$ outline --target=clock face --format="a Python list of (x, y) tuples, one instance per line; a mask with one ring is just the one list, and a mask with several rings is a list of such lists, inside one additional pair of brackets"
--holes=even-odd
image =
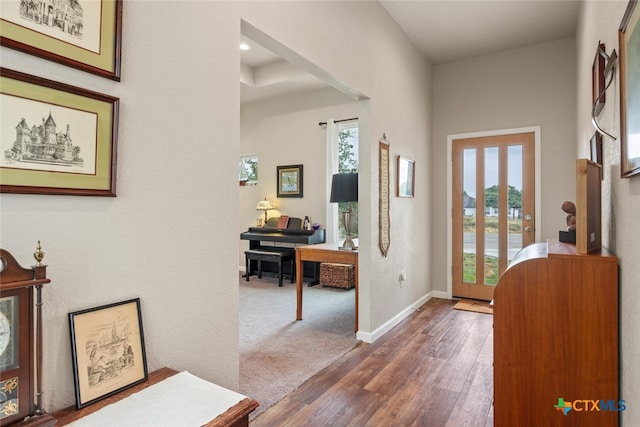
[(4, 313), (0, 313), (0, 355), (4, 353), (8, 346), (10, 342), (11, 338), (11, 326), (9, 321)]
[(16, 323), (17, 313), (17, 307), (18, 301), (16, 296), (8, 296), (0, 298), (0, 370), (4, 371), (15, 367), (17, 363), (17, 344), (16, 339), (17, 327)]

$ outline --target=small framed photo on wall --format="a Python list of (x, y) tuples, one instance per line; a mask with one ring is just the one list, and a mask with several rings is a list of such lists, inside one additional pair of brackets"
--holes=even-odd
[(303, 198), (303, 165), (297, 165), (277, 166), (277, 197), (280, 198), (286, 197), (295, 198)]
[(408, 197), (410, 198), (415, 196), (414, 192), (415, 180), (415, 161), (399, 156), (397, 158), (397, 184), (396, 188), (398, 197)]

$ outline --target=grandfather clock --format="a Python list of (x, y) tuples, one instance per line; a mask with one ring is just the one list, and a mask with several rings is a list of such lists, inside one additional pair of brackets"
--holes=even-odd
[(34, 256), (38, 263), (30, 268), (22, 268), (8, 251), (0, 248), (0, 426), (54, 426), (55, 419), (44, 412), (41, 401), (42, 395), (42, 322), (41, 309), (42, 305), (41, 294), (42, 286), (51, 281), (46, 276), (46, 267), (41, 262), (44, 255), (39, 242)]

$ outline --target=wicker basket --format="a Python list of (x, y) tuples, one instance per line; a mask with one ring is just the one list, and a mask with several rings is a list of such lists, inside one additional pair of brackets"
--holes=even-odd
[(320, 268), (320, 276), (319, 281), (321, 285), (349, 289), (353, 288), (355, 285), (355, 270), (354, 265), (333, 263), (321, 263)]

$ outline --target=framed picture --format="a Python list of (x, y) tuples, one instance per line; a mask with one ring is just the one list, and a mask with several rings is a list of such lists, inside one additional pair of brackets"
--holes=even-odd
[(602, 180), (603, 153), (602, 136), (599, 132), (595, 132), (590, 141), (590, 153), (591, 161), (601, 166), (601, 178)]
[(0, 67), (0, 108), (3, 112), (0, 118), (0, 192), (15, 193), (110, 196), (116, 196), (116, 158), (118, 111), (119, 102), (117, 98)]
[(605, 77), (604, 73), (606, 61), (606, 52), (604, 43), (599, 42), (598, 46), (592, 67), (592, 113), (594, 117), (598, 116), (605, 104), (606, 99), (605, 86)]
[(0, 43), (4, 46), (115, 80), (120, 82), (120, 74), (122, 27), (122, 0), (97, 0), (33, 1), (3, 0), (0, 10)]
[(69, 318), (75, 387), (76, 405), (78, 409), (96, 402), (147, 380), (148, 375), (140, 305), (140, 298), (134, 299), (70, 313)]
[(415, 175), (415, 162), (401, 156), (397, 156), (397, 173), (396, 188), (398, 197), (414, 197)]
[(639, 24), (640, 18), (640, 10), (637, 6), (637, 0), (630, 0), (624, 16), (619, 31), (620, 90), (621, 148), (621, 177), (626, 178), (640, 173), (640, 28)]
[(287, 166), (277, 166), (277, 198), (288, 197), (292, 197), (303, 198), (303, 165), (289, 165)]

